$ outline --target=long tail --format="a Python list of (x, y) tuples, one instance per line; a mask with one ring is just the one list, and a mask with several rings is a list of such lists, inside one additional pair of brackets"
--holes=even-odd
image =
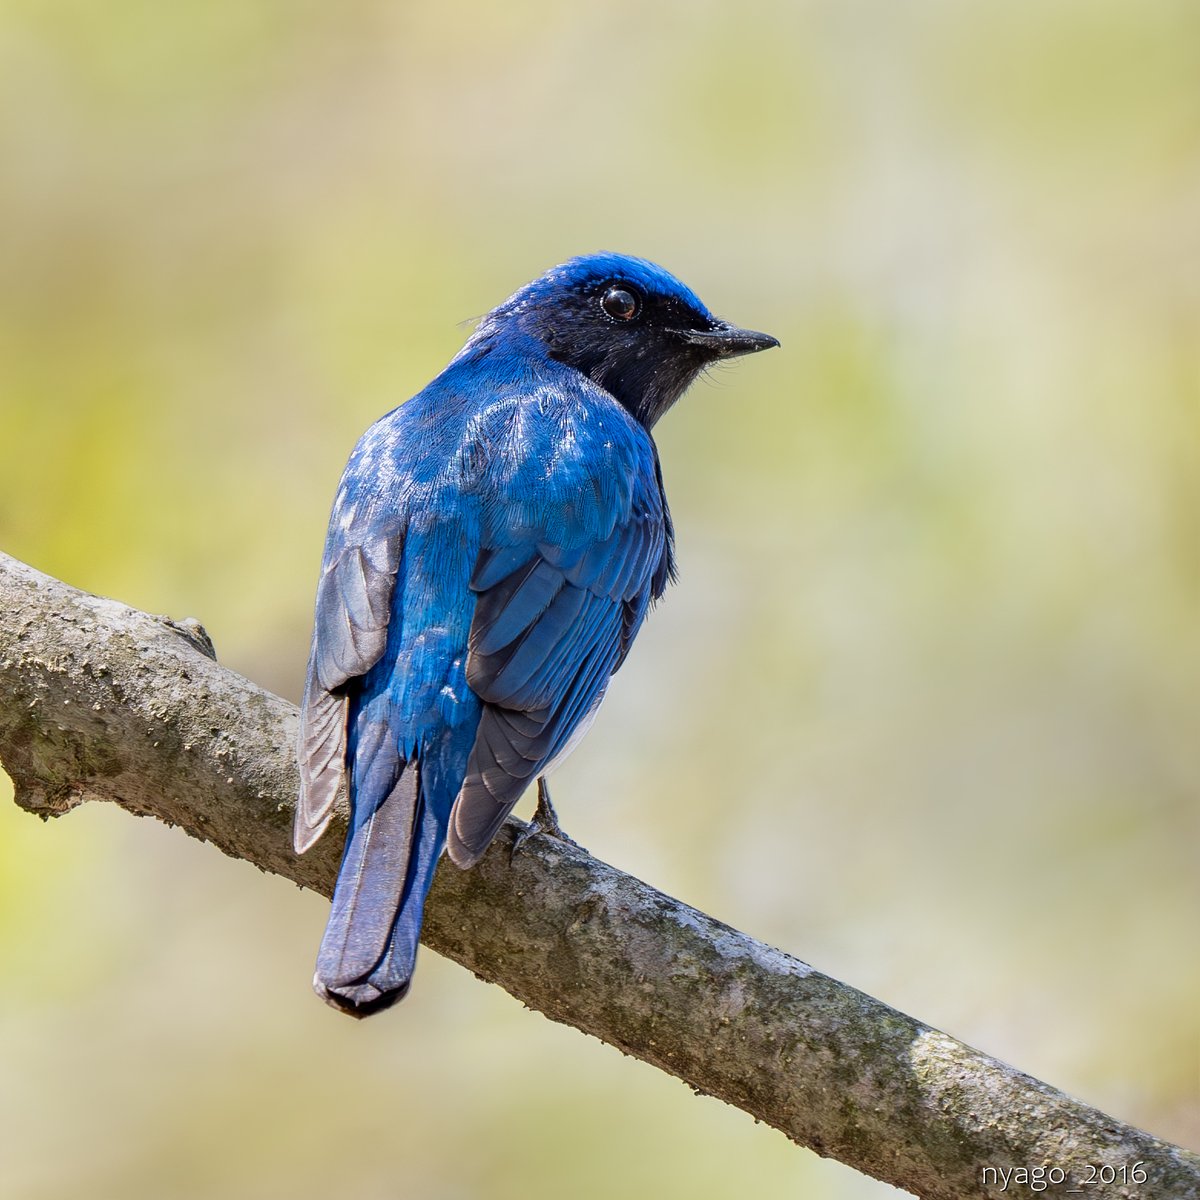
[(329, 1004), (360, 1019), (390, 1006), (406, 995), (413, 972), (425, 901), (446, 836), (446, 817), (439, 818), (422, 793), (419, 762), (400, 764), (399, 776), (382, 802), (353, 816), (335, 889), (332, 908), (319, 953), (313, 988)]

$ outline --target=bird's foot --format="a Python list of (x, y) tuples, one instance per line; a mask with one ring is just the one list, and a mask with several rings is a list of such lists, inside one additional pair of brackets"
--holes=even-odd
[(510, 861), (521, 851), (527, 841), (536, 835), (545, 835), (578, 847), (578, 844), (564, 832), (560, 825), (550, 797), (548, 786), (544, 777), (538, 777), (538, 801), (532, 821), (515, 836), (510, 856)]

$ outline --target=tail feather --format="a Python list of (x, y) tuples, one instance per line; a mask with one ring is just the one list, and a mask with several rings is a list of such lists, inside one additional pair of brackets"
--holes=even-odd
[(401, 998), (406, 991), (412, 974), (423, 922), (424, 906), (446, 840), (447, 822), (445, 815), (439, 816), (422, 792), (415, 824), (416, 839), (409, 864), (404, 896), (394, 921), (386, 951), (369, 979), (376, 984), (389, 980), (404, 980), (403, 991), (379, 1007), (385, 1007)]
[(419, 763), (405, 765), (387, 797), (365, 818), (352, 821), (334, 895), (333, 904), (318, 958), (313, 988), (331, 1005), (359, 1017), (387, 1008), (406, 994), (412, 976), (425, 899), (445, 837), (444, 821), (440, 823), (422, 796)]

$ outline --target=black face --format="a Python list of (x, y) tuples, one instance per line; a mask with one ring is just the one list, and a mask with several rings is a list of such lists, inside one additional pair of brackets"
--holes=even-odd
[(777, 345), (774, 338), (737, 329), (717, 320), (679, 295), (650, 291), (628, 279), (613, 277), (588, 282), (559, 292), (550, 303), (531, 305), (519, 316), (521, 327), (544, 343), (553, 358), (579, 370), (609, 392), (648, 429), (678, 399), (703, 368), (717, 359)]

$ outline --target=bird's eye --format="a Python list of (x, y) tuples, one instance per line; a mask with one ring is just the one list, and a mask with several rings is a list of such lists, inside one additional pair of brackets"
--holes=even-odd
[(640, 308), (638, 295), (629, 288), (618, 286), (611, 286), (604, 293), (601, 300), (601, 307), (608, 316), (616, 320), (624, 322), (631, 321), (637, 314)]

